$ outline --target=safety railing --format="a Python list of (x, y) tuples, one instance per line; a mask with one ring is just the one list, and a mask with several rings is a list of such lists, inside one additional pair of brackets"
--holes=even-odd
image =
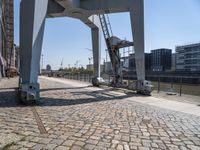
[[(154, 87), (154, 92), (160, 93), (158, 92), (174, 93), (180, 96), (181, 96), (184, 94), (191, 95), (200, 96), (200, 76), (191, 77), (181, 76), (147, 76), (147, 80), (151, 80)], [(60, 77), (71, 80), (75, 80), (85, 82), (92, 82), (93, 75), (91, 74), (84, 74), (79, 73), (75, 74), (69, 74), (61, 76), (58, 77)], [(136, 76), (124, 76), (123, 79), (123, 83), (128, 85), (130, 83), (136, 80), (137, 79)], [(111, 82), (113, 78), (113, 76), (108, 74), (103, 74), (103, 77), (106, 82)]]

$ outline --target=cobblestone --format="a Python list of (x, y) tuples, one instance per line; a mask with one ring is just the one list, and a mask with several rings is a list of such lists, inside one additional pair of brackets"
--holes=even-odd
[(183, 150), (190, 149), (195, 150), (200, 150), (200, 118), (196, 116), (174, 111), (134, 102), (127, 98), (137, 98), (143, 96), (136, 96), (128, 94), (119, 94), (118, 92), (107, 89), (102, 89), (94, 88), (84, 84), (78, 86), (51, 81), (44, 79), (40, 79), (41, 87), (41, 99), (35, 107), (48, 134), (40, 134), (38, 127), (30, 107), (18, 103), (16, 99), (16, 93), (14, 88), (17, 87), (17, 79), (12, 79), (8, 80), (0, 80), (0, 149), (7, 145), (11, 149), (15, 150), (20, 149), (48, 149), (63, 150), (70, 149), (74, 150), (85, 149), (93, 149), (97, 150), (110, 149), (124, 150), (135, 149), (143, 150), (158, 149), (178, 149)]

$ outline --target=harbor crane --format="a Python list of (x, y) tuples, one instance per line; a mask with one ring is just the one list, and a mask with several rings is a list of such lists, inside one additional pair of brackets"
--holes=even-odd
[[(140, 87), (135, 90), (146, 91), (150, 91), (147, 86), (150, 82), (145, 81), (144, 50), (144, 4), (143, 0), (21, 0), (20, 9), (20, 75), (20, 85), (19, 89), (20, 93), (20, 97), (23, 102), (27, 103), (38, 100), (40, 91), (39, 88), (38, 78), (42, 45), (46, 18), (66, 17), (72, 17), (80, 20), (91, 29), (92, 40), (92, 44), (94, 67), (94, 74), (93, 85), (98, 86), (101, 82), (103, 80), (100, 75), (100, 64), (101, 60), (100, 51), (100, 37), (102, 26), (102, 21), (99, 15), (104, 14), (114, 13), (129, 12), (130, 14), (131, 23), (136, 60), (136, 65), (137, 79)], [(117, 51), (112, 51), (114, 52), (109, 52), (112, 60), (116, 55)], [(116, 49), (111, 43), (111, 49)], [(108, 41), (107, 46), (112, 42)], [(114, 42), (115, 37), (111, 37)], [(114, 59), (117, 60), (118, 58)]]

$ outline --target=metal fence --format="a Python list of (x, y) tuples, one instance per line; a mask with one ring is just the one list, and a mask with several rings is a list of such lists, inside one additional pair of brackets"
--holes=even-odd
[(172, 92), (177, 93), (181, 96), (182, 94), (195, 95), (200, 96), (200, 84), (193, 84), (185, 82), (183, 81), (188, 79), (185, 77), (171, 77), (171, 82), (161, 82), (161, 80), (159, 77), (157, 82), (153, 81), (154, 89), (157, 90), (158, 94), (161, 91)]
[[(154, 86), (154, 91), (158, 92), (159, 93), (161, 91), (175, 93), (180, 95), (181, 97), (183, 93), (184, 94), (200, 96), (200, 77), (196, 76), (198, 77), (174, 76), (148, 76), (147, 74), (147, 80), (150, 80)], [(84, 74), (78, 73), (76, 74), (70, 74), (64, 75), (61, 77), (71, 80), (76, 80), (84, 82), (92, 82), (93, 75), (91, 74)], [(123, 83), (128, 85), (130, 83), (137, 79), (136, 76), (124, 76), (123, 79)], [(112, 81), (112, 76), (108, 74), (103, 74), (103, 78), (108, 82)]]
[(76, 80), (84, 82), (92, 82), (93, 75), (91, 74), (83, 74), (77, 73), (79, 74), (68, 74), (61, 77), (71, 80)]
[[(200, 76), (165, 76), (147, 75), (146, 78), (147, 80), (152, 81), (152, 83), (154, 86), (154, 91), (155, 89), (158, 93), (161, 91), (167, 92), (170, 93), (175, 93), (180, 95), (181, 97), (183, 93), (184, 94), (200, 96)], [(138, 79), (134, 76), (130, 77), (126, 76), (122, 79), (124, 80), (128, 80), (128, 82)]]

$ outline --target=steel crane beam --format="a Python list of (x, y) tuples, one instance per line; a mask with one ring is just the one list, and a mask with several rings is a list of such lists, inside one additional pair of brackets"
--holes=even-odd
[(43, 38), (45, 23), (45, 18), (61, 17), (66, 16), (76, 18), (82, 21), (91, 28), (92, 36), (92, 43), (94, 60), (95, 74), (94, 85), (98, 85), (101, 79), (100, 76), (100, 27), (98, 24), (98, 17), (91, 17), (103, 13), (130, 12), (131, 23), (134, 42), (135, 50), (136, 62), (137, 74), (138, 80), (145, 80), (144, 55), (144, 15), (143, 0), (28, 0), (21, 0), (20, 27), (20, 32), (21, 64), (20, 72), (21, 84), (20, 82), (21, 99), (26, 102), (28, 101), (37, 100), (39, 97), (39, 86), (38, 82), (39, 66)]

